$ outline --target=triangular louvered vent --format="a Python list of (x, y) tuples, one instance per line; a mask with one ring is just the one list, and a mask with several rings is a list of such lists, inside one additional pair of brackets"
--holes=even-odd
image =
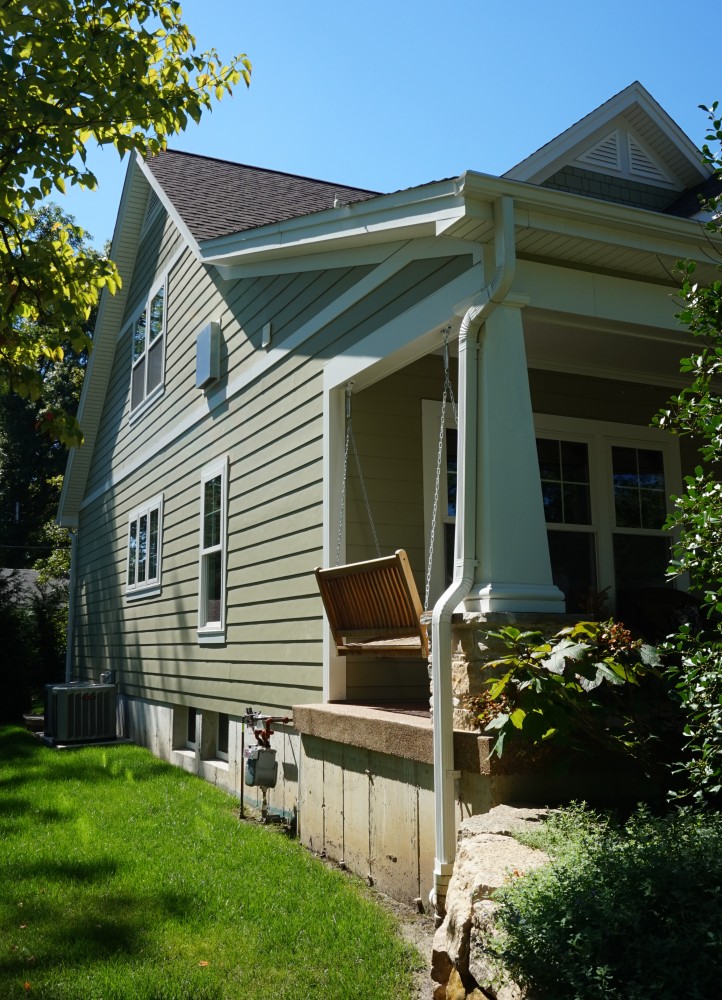
[(630, 175), (642, 178), (646, 180), (660, 181), (664, 182), (669, 181), (668, 177), (642, 148), (637, 144), (630, 134), (628, 136), (628, 147)]
[(615, 130), (582, 155), (577, 158), (577, 162), (583, 163), (589, 166), (609, 170), (621, 170), (619, 131)]

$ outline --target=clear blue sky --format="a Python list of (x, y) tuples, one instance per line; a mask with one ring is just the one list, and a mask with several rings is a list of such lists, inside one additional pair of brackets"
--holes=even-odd
[[(318, 0), (241, 3), (236, 0), (185, 0), (182, 10), (202, 49), (215, 46), (222, 57), (245, 51), (254, 63), (252, 85), (217, 105), (212, 113), (169, 144), (174, 148), (381, 191), (390, 191), (462, 173), (466, 168), (499, 175), (637, 78), (698, 146), (703, 141), (706, 118), (696, 105), (722, 98), (722, 70), (713, 26), (705, 40), (704, 25), (715, 25), (720, 11), (716, 2), (698, 0), (691, 15), (670, 0), (607, 0), (604, 5), (568, 0), (543, 4), (535, 0), (489, 3), (484, 0), (460, 0), (447, 6), (427, 0), (367, 0), (361, 5)], [(72, 192), (61, 204), (101, 244), (112, 235), (127, 158), (121, 165), (114, 150), (96, 151), (91, 162), (101, 182), (98, 192)]]

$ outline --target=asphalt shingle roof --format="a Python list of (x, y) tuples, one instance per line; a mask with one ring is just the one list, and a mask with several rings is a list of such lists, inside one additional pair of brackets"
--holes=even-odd
[(378, 192), (355, 188), (178, 151), (167, 150), (148, 160), (148, 166), (194, 237), (199, 242), (248, 230), (332, 208), (335, 203), (344, 205), (376, 197)]

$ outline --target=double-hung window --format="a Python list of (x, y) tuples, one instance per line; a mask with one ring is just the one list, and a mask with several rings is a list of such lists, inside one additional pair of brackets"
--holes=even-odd
[[(617, 614), (622, 614), (636, 591), (664, 586), (670, 551), (670, 534), (663, 529), (670, 495), (681, 490), (679, 452), (676, 440), (653, 428), (545, 415), (535, 416), (538, 464), (553, 581), (563, 593), (568, 613), (590, 614), (602, 597)], [(448, 411), (442, 434), (441, 463), (437, 470), (440, 403), (423, 400), (423, 418), (425, 514), (427, 539), (431, 537), (434, 505), (436, 509), (433, 537), (434, 555), (431, 580), (431, 602), (437, 599), (449, 581), (452, 568), (456, 505), (456, 427)]]
[(136, 318), (133, 324), (131, 333), (132, 349), (131, 398), (131, 414), (161, 393), (163, 388), (166, 315), (166, 287), (164, 282), (159, 288), (155, 288), (147, 301), (144, 309)]
[(133, 510), (129, 515), (127, 550), (126, 585), (126, 594), (129, 598), (149, 596), (160, 592), (161, 582), (161, 557), (163, 496), (160, 495)]
[(199, 616), (198, 633), (200, 640), (208, 642), (225, 642), (226, 555), (228, 461), (226, 457), (203, 469), (201, 476), (200, 510), (199, 581)]
[(670, 536), (663, 528), (668, 508), (668, 496), (680, 490), (681, 477), (677, 441), (652, 428), (540, 415), (535, 419), (539, 467), (553, 580), (564, 593), (568, 613), (589, 613), (599, 602), (600, 594), (621, 616), (636, 591), (664, 586), (670, 551)]

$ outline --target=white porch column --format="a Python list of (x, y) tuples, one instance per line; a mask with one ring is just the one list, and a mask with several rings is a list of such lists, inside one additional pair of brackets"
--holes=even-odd
[(476, 554), (478, 560), (473, 586), (463, 605), (468, 612), (535, 612), (564, 613), (564, 595), (552, 583), (534, 432), (521, 313), (524, 303), (510, 295), (488, 317), (480, 333), (478, 361)]

